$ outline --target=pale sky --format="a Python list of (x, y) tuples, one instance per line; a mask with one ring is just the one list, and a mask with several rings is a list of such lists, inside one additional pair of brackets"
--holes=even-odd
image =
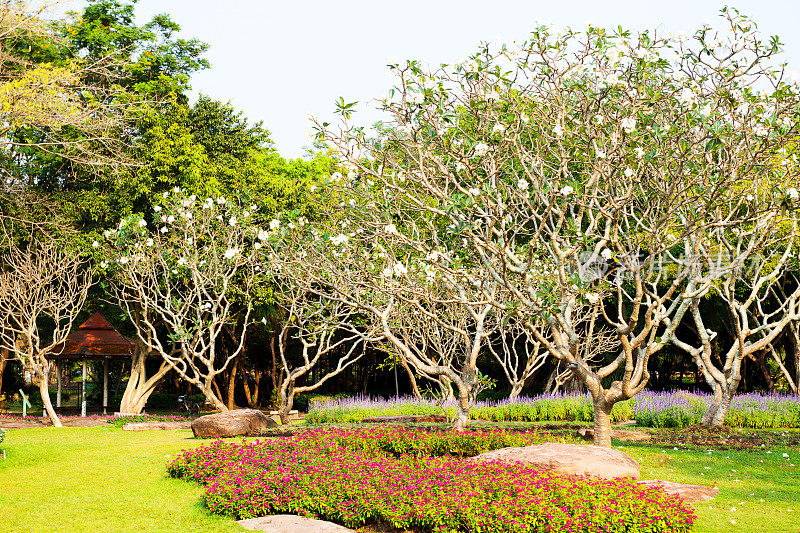
[[(391, 2), (381, 0), (140, 0), (136, 7), (138, 24), (148, 21), (153, 14), (167, 12), (182, 26), (182, 37), (195, 37), (210, 44), (208, 55), (212, 68), (194, 75), (192, 81), (194, 91), (231, 103), (251, 120), (263, 120), (282, 156), (298, 158), (311, 143), (309, 116), (331, 119), (335, 100), (341, 95), (348, 102), (358, 100), (361, 104), (354, 119), (368, 125), (378, 119), (372, 100), (386, 95), (394, 83), (386, 66), (387, 58), (417, 58), (433, 64), (466, 58), (481, 41), (523, 41), (537, 20), (558, 27), (583, 28), (588, 21), (599, 26), (639, 29), (657, 28), (665, 32), (692, 32), (706, 21), (714, 21), (725, 3), (708, 0), (491, 0), (406, 0)], [(748, 0), (730, 4), (755, 20), (762, 34), (779, 34), (793, 69), (800, 69), (800, 0)], [(83, 2), (74, 2), (71, 7), (76, 10)]]

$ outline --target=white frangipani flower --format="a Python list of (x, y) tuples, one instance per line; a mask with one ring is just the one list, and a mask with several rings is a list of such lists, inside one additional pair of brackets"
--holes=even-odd
[(162, 209), (162, 207), (158, 205), (154, 206), (154, 211), (157, 212), (161, 211)]
[(280, 227), (280, 221), (276, 219), (272, 219), (269, 224), (270, 230), (274, 230)]
[(488, 151), (489, 146), (484, 143), (480, 142), (481, 143), (476, 144), (474, 148), (474, 154), (477, 156), (481, 156), (485, 155)]
[(468, 191), (470, 195), (474, 196), (478, 196), (481, 194), (481, 190), (477, 188), (470, 188)]
[(169, 215), (167, 218), (167, 223), (173, 223), (175, 219), (173, 215)]
[(606, 260), (610, 260), (613, 256), (613, 254), (611, 250), (607, 248), (604, 248), (601, 253), (601, 257)]
[(407, 274), (408, 270), (406, 266), (401, 262), (397, 262), (393, 267), (393, 271), (395, 276), (401, 276)]
[(636, 155), (637, 158), (640, 159), (642, 158), (644, 154), (644, 150), (640, 147), (636, 147), (634, 151), (635, 151)]
[(502, 133), (506, 130), (506, 126), (502, 124), (498, 123), (493, 126), (492, 131), (493, 134), (497, 134)]
[(553, 134), (554, 134), (556, 138), (561, 138), (563, 135), (563, 131), (560, 124), (556, 124), (554, 128), (553, 129)]
[(231, 259), (235, 257), (239, 253), (239, 249), (235, 247), (231, 248), (228, 248), (224, 253), (224, 257), (227, 259)]
[(517, 184), (518, 188), (523, 191), (528, 189), (529, 187), (529, 183), (528, 181), (524, 179), (520, 179)]
[(98, 248), (100, 245), (98, 241), (96, 239), (94, 242), (93, 240), (92, 247), (94, 248)]
[(349, 239), (348, 235), (340, 233), (336, 236), (331, 238), (331, 242), (332, 242), (337, 245), (341, 245), (346, 244), (349, 240)]
[(599, 295), (595, 293), (587, 293), (586, 296), (587, 300), (590, 304), (594, 304), (598, 302), (600, 299)]
[(151, 247), (153, 246), (154, 242), (155, 241), (151, 238), (148, 238), (145, 242), (146, 246)]
[(574, 187), (568, 185), (564, 187), (563, 187), (560, 192), (562, 196), (567, 196), (571, 195), (574, 191)]
[(620, 123), (621, 127), (625, 132), (629, 134), (635, 131), (636, 125), (636, 119), (632, 117), (627, 117), (622, 119)]
[(177, 262), (177, 263), (179, 266), (183, 266), (187, 264), (187, 260), (185, 257), (181, 257)]
[(234, 216), (235, 217), (231, 217), (229, 221), (229, 225), (232, 227), (236, 226), (238, 219)]
[(259, 240), (263, 241), (267, 239), (269, 237), (269, 233), (268, 231), (263, 229), (259, 229), (257, 236)]
[(161, 227), (160, 231), (162, 234), (166, 234), (168, 232), (168, 228), (166, 226), (162, 226), (164, 227)]
[(384, 228), (385, 233), (392, 235), (399, 236), (401, 236), (400, 235), (395, 225), (396, 224), (391, 223), (387, 225)]
[(688, 87), (682, 89), (678, 96), (678, 101), (685, 105), (689, 105), (694, 103), (696, 98), (694, 91)]
[(800, 198), (800, 194), (796, 188), (792, 187), (787, 190), (787, 195), (790, 199), (794, 201), (799, 199)]
[(140, 221), (139, 219), (138, 226), (141, 227), (145, 227), (147, 226), (147, 222), (143, 219), (141, 219)]
[(626, 168), (624, 172), (625, 177), (629, 178), (633, 176), (634, 175), (634, 171), (630, 168)]

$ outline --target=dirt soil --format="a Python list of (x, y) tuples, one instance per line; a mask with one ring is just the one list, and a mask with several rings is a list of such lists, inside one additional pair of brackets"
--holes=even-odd
[(665, 429), (653, 430), (653, 444), (662, 445), (695, 447), (699, 448), (724, 450), (731, 449), (753, 449), (776, 446), (783, 447), (800, 446), (800, 432), (787, 430), (759, 430), (724, 428), (712, 428), (700, 425), (693, 425), (680, 429)]
[[(53, 426), (49, 419), (33, 418), (6, 418), (0, 417), (0, 427), (7, 429), (38, 428)], [(106, 418), (88, 417), (84, 418), (78, 417), (62, 417), (61, 422), (66, 427), (94, 427), (107, 426)]]

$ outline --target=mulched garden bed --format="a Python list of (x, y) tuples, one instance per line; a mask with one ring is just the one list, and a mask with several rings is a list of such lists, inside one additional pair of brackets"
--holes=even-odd
[(767, 447), (783, 447), (800, 446), (800, 432), (794, 431), (737, 429), (727, 427), (717, 428), (703, 426), (698, 424), (679, 429), (667, 429), (653, 430), (653, 444), (662, 445), (694, 447), (703, 449), (710, 448), (722, 450), (735, 449), (759, 449)]

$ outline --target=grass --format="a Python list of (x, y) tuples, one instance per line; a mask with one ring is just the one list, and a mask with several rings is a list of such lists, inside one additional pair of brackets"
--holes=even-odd
[(109, 426), (108, 428), (10, 429), (2, 446), (6, 450), (7, 460), (0, 460), (0, 529), (6, 533), (41, 532), (123, 532), (127, 531), (168, 532), (223, 532), (246, 531), (228, 519), (212, 515), (200, 504), (203, 491), (199, 486), (168, 478), (165, 473), (165, 464), (182, 449), (203, 444), (200, 440), (190, 439), (191, 431), (126, 432)]
[[(676, 449), (643, 444), (630, 444), (614, 440), (614, 447), (626, 452), (640, 463), (641, 479), (658, 479), (703, 485), (717, 485), (721, 492), (713, 501), (694, 503), (698, 518), (693, 531), (697, 533), (742, 532), (779, 533), (800, 532), (800, 453), (796, 448), (767, 448), (749, 451), (727, 450)], [(790, 455), (789, 460), (782, 457), (783, 452)]]
[[(227, 518), (211, 515), (201, 503), (203, 487), (166, 477), (166, 465), (181, 449), (195, 447), (207, 442), (191, 439), (191, 431), (126, 432), (109, 425), (109, 428), (11, 429), (1, 447), (6, 449), (8, 459), (0, 461), (0, 525), (3, 532), (116, 532), (139, 531), (180, 532), (222, 532), (245, 531)], [(713, 501), (695, 504), (698, 517), (694, 531), (700, 533), (759, 531), (779, 533), (800, 532), (800, 452), (795, 448), (768, 447), (755, 450), (725, 450), (685, 449), (614, 441), (614, 445), (640, 462), (642, 477), (708, 485), (716, 482), (722, 491)]]

